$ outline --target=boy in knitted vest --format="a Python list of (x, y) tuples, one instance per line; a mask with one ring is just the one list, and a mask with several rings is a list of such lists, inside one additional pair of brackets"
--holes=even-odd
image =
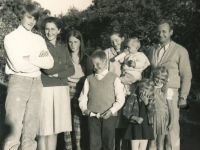
[(94, 68), (95, 74), (89, 75), (85, 81), (84, 86), (80, 95), (79, 100), (79, 105), (82, 111), (83, 115), (88, 116), (88, 120), (90, 139), (90, 150), (101, 150), (102, 148), (105, 150), (114, 150), (115, 127), (117, 122), (117, 112), (123, 105), (125, 100), (125, 96), (123, 92), (123, 86), (119, 78), (113, 73), (108, 71), (107, 66), (107, 60), (105, 52), (100, 50), (96, 50), (91, 56), (92, 61)]

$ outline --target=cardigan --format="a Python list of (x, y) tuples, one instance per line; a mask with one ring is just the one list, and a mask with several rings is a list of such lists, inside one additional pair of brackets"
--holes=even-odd
[[(123, 110), (123, 114), (128, 120), (129, 118), (129, 122), (133, 123), (137, 123), (136, 121), (131, 119), (132, 116), (136, 116), (139, 117), (139, 103), (143, 103), (142, 102), (137, 95), (133, 94), (127, 99), (127, 101), (124, 106)], [(156, 103), (152, 102), (147, 105), (146, 106), (148, 120), (149, 124), (153, 124), (153, 117), (155, 114), (155, 104)]]
[(167, 67), (167, 68), (169, 72), (169, 78), (168, 87), (171, 88), (179, 89), (180, 87), (180, 97), (186, 98), (189, 92), (191, 85), (191, 80), (192, 76), (191, 69), (188, 52), (187, 51), (185, 48), (178, 44), (173, 41), (171, 41), (168, 48), (161, 59), (159, 63), (157, 63), (157, 45), (150, 50), (149, 55), (149, 60), (151, 64), (151, 71), (152, 71), (158, 66), (162, 66), (160, 65)]
[(111, 72), (115, 73), (118, 77), (120, 76), (122, 72), (121, 73), (122, 68), (120, 67), (122, 67), (120, 62), (118, 61), (114, 61), (114, 59), (117, 55), (117, 53), (114, 49), (114, 48), (111, 47), (111, 48), (106, 49), (104, 52), (106, 53), (107, 59), (107, 69)]
[[(68, 85), (68, 81), (67, 77), (68, 77), (74, 74), (75, 72), (75, 70), (72, 62), (68, 51), (66, 46), (57, 42), (55, 47), (53, 44), (46, 40), (47, 48), (48, 46), (49, 51), (53, 57), (54, 59), (54, 66), (50, 69), (41, 69), (42, 73), (41, 77), (42, 81), (44, 87), (55, 86), (64, 86)], [(58, 77), (50, 77), (47, 75), (52, 75), (54, 74), (58, 74)]]
[(81, 62), (78, 63), (73, 61), (73, 57), (72, 60), (75, 70), (75, 74), (69, 77), (68, 76), (68, 81), (75, 84), (79, 84), (83, 85), (85, 80), (87, 76), (94, 73), (93, 68), (93, 66), (90, 56), (85, 53), (85, 54), (82, 59)]

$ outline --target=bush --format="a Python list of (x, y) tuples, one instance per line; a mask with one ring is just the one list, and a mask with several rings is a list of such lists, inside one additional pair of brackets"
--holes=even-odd
[(122, 29), (129, 37), (133, 36), (137, 36), (141, 40), (142, 46), (141, 51), (148, 53), (149, 48), (154, 45), (157, 41), (156, 32), (155, 34), (156, 22), (160, 17), (169, 18), (174, 22), (174, 33), (172, 37), (173, 40), (182, 45), (188, 50), (190, 57), (193, 75), (192, 90), (194, 89), (200, 88), (199, 75), (200, 77), (200, 45), (199, 43), (200, 39), (200, 35), (198, 31), (200, 30), (200, 2), (195, 0), (108, 0), (93, 0), (93, 4), (86, 10), (82, 11), (74, 10), (76, 8), (71, 8), (70, 12), (65, 15), (60, 17), (63, 21), (67, 30), (74, 28), (80, 30), (83, 35), (87, 46), (87, 41), (90, 40), (90, 46), (95, 47), (93, 48), (100, 47), (103, 49), (110, 47), (110, 42), (108, 34), (109, 28), (113, 23), (118, 21)]

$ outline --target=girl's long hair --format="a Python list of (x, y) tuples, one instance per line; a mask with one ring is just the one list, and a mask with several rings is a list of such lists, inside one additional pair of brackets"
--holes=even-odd
[(67, 46), (70, 52), (70, 56), (71, 54), (71, 50), (68, 43), (69, 42), (69, 38), (72, 37), (74, 37), (80, 40), (79, 56), (80, 63), (84, 57), (85, 53), (85, 50), (83, 38), (81, 33), (77, 30), (72, 30), (70, 31), (69, 31), (66, 37), (67, 42)]

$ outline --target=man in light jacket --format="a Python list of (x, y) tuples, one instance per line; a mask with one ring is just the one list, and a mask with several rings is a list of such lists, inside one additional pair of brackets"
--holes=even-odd
[(179, 115), (179, 108), (183, 108), (186, 107), (187, 103), (187, 98), (191, 85), (191, 80), (192, 76), (190, 62), (188, 53), (186, 49), (172, 40), (171, 37), (173, 33), (173, 22), (170, 20), (166, 19), (162, 19), (158, 21), (157, 27), (157, 31), (159, 42), (159, 44), (154, 47), (153, 48), (150, 52), (149, 54), (149, 58), (151, 65), (151, 71), (157, 67), (158, 66), (164, 66), (168, 68), (169, 72), (169, 78), (168, 87), (172, 89), (173, 89), (174, 94), (173, 98), (174, 120), (172, 131), (170, 133), (167, 137), (167, 141), (166, 146), (167, 149), (179, 150), (180, 148), (180, 136)]

